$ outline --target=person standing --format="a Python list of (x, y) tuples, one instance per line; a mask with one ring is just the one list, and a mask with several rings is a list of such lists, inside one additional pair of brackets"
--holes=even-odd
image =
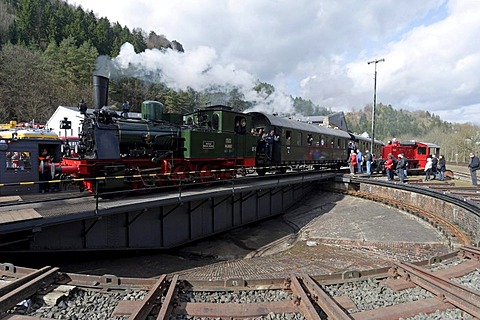
[(432, 168), (433, 180), (436, 180), (437, 174), (437, 170), (438, 160), (435, 154), (432, 154)]
[(372, 154), (368, 151), (370, 150), (366, 150), (365, 153), (365, 158), (364, 156), (366, 163), (366, 172), (367, 176), (370, 176), (371, 174), (371, 167), (373, 159)]
[(438, 164), (437, 164), (440, 180), (440, 181), (444, 181), (444, 174), (446, 170), (446, 161), (443, 155), (440, 155), (439, 157)]
[(479, 168), (480, 170), (480, 159), (472, 153), (470, 153), (470, 160), (468, 166), (468, 167), (470, 170), (472, 182), (472, 185), (477, 186), (477, 176), (476, 172)]
[(430, 176), (432, 171), (432, 158), (429, 156), (428, 156), (424, 170), (425, 172), (425, 181), (429, 181), (430, 180)]
[(399, 154), (398, 157), (399, 159), (396, 166), (396, 171), (400, 181), (403, 183), (405, 179), (404, 172), (404, 171), (406, 168), (406, 160), (403, 155), (404, 154)]
[(49, 192), (50, 188), (50, 184), (46, 181), (49, 181), (51, 177), (51, 166), (52, 160), (48, 152), (45, 148), (42, 148), (38, 157), (39, 161), (39, 169), (38, 167), (39, 175), (39, 181), (40, 179), (39, 189), (40, 193), (42, 193)]
[(129, 102), (125, 100), (124, 99), (122, 106), (122, 111), (121, 116), (124, 118), (128, 118), (129, 108), (130, 108), (129, 106)]
[(357, 148), (356, 160), (357, 158), (357, 166), (358, 168), (357, 173), (363, 173), (363, 155), (359, 148), (358, 150)]
[(354, 151), (355, 150), (351, 150), (349, 161), (350, 163), (350, 174), (355, 174), (355, 168), (357, 164), (357, 156)]
[(387, 180), (390, 181), (394, 179), (393, 171), (395, 163), (394, 162), (393, 156), (390, 152), (387, 157), (387, 159), (384, 166), (385, 166), (387, 176)]

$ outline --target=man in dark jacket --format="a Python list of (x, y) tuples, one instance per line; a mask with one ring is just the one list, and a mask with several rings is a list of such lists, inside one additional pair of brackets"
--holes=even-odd
[(370, 176), (371, 174), (371, 166), (373, 161), (373, 157), (369, 150), (366, 150), (365, 153), (364, 159), (366, 162), (366, 170), (367, 176)]
[(443, 155), (440, 155), (438, 161), (437, 167), (439, 174), (440, 180), (442, 181), (444, 180), (444, 176), (446, 169), (446, 161)]
[(432, 168), (433, 180), (435, 180), (437, 176), (437, 173), (438, 169), (437, 171), (438, 160), (435, 154), (432, 154)]
[(470, 161), (468, 165), (468, 167), (470, 170), (472, 182), (472, 185), (476, 186), (477, 184), (477, 177), (476, 170), (480, 169), (480, 159), (472, 153), (470, 153)]
[(407, 164), (406, 159), (405, 159), (403, 154), (399, 154), (398, 156), (399, 160), (397, 161), (396, 168), (397, 175), (402, 183), (403, 182), (404, 182), (405, 177), (404, 174), (404, 170), (406, 170), (407, 166)]

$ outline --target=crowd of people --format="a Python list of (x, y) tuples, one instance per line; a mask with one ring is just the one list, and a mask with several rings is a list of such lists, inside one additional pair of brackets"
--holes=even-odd
[[(424, 169), (425, 173), (425, 181), (436, 180), (438, 175), (438, 180), (443, 181), (445, 180), (446, 162), (446, 161), (443, 155), (440, 155), (437, 159), (436, 155), (432, 155), (427, 158), (427, 161)], [(431, 176), (433, 176), (433, 179), (431, 179)]]
[(374, 159), (373, 155), (367, 150), (365, 151), (365, 155), (362, 153), (360, 149), (356, 149), (356, 151), (352, 148), (349, 159), (350, 171), (351, 174), (359, 173), (363, 173), (363, 164), (365, 163), (366, 170), (365, 174), (368, 176), (372, 175), (371, 174), (372, 164)]
[[(384, 165), (388, 182), (389, 181), (393, 181), (397, 177), (400, 182), (406, 182), (408, 175), (409, 162), (402, 153), (398, 154), (397, 158), (391, 153), (389, 153), (385, 161)], [(371, 175), (372, 165), (374, 158), (368, 150), (366, 150), (364, 155), (360, 149), (351, 149), (349, 159), (350, 174), (363, 174), (364, 162), (366, 169), (365, 175), (369, 176)], [(424, 169), (425, 175), (425, 181), (435, 180), (444, 181), (445, 179), (445, 173), (447, 169), (445, 157), (442, 155), (438, 155), (432, 154), (427, 157), (427, 161)], [(480, 163), (479, 159), (471, 153), (471, 163), (469, 167), (472, 173), (472, 183), (477, 186), (476, 175), (476, 170), (480, 169)]]

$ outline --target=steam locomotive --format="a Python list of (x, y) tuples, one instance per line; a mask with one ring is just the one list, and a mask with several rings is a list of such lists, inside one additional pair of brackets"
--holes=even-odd
[(225, 106), (213, 106), (184, 115), (167, 113), (160, 102), (152, 101), (142, 102), (141, 118), (130, 118), (121, 116), (105, 107), (107, 103), (109, 79), (101, 76), (94, 76), (94, 87), (95, 109), (91, 115), (83, 109), (84, 118), (75, 157), (64, 157), (58, 167), (58, 172), (64, 172), (63, 168), (77, 167), (77, 171), (66, 170), (70, 177), (81, 181), (81, 189), (96, 192), (112, 191), (116, 190), (149, 188), (158, 186), (198, 181), (207, 184), (214, 180), (231, 178), (241, 169), (254, 166), (257, 138), (247, 133), (251, 131), (251, 115), (236, 112)]

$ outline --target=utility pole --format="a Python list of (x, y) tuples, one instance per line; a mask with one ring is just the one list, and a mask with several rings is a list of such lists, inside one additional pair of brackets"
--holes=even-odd
[[(374, 153), (373, 151), (374, 146), (375, 136), (375, 118), (376, 98), (376, 93), (377, 73), (377, 63), (386, 61), (383, 58), (381, 59), (376, 59), (368, 62), (367, 64), (369, 65), (373, 63), (375, 67), (374, 80), (374, 94), (372, 110), (372, 131), (371, 144), (370, 151), (373, 157)], [(378, 154), (377, 157), (379, 156)]]

